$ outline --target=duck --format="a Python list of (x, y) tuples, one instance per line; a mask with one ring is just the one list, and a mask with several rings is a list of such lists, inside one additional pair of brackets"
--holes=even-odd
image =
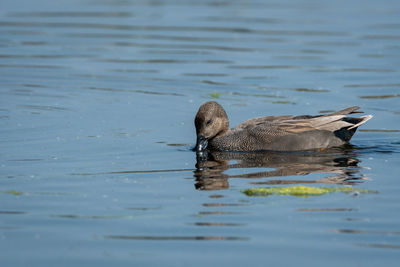
[(270, 116), (253, 118), (240, 123), (235, 128), (229, 129), (229, 119), (223, 107), (218, 103), (214, 101), (208, 101), (200, 106), (194, 121), (197, 136), (196, 143), (194, 150), (199, 153), (205, 151), (229, 151), (233, 152), (268, 151), (293, 151), (324, 150), (328, 148), (341, 146), (348, 144), (358, 127), (373, 117), (369, 115), (358, 117), (348, 117), (347, 115), (359, 112), (360, 107), (356, 106), (349, 107), (329, 114), (312, 116), (310, 115), (304, 115), (296, 116), (292, 115), (278, 116)]

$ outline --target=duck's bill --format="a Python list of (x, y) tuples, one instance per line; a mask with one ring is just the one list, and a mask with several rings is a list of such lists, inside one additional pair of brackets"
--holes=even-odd
[(200, 152), (204, 151), (207, 147), (208, 143), (208, 141), (205, 137), (201, 136), (198, 136), (197, 139), (196, 146), (195, 148), (196, 152)]

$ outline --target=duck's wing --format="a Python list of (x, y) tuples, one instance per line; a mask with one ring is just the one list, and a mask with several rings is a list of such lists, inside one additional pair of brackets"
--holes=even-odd
[(319, 130), (335, 131), (344, 127), (349, 127), (353, 125), (342, 120), (346, 115), (334, 115), (332, 116), (319, 116), (315, 117), (309, 116), (273, 116), (256, 118), (245, 121), (236, 126), (233, 130), (235, 132), (239, 132), (243, 130), (254, 137), (263, 139), (267, 136), (272, 139), (276, 137), (292, 134), (299, 134), (305, 132)]
[[(301, 129), (305, 131), (312, 130), (325, 130), (333, 132), (343, 129), (350, 130), (354, 129), (354, 132), (357, 128), (357, 127), (363, 124), (367, 121), (372, 118), (372, 115), (368, 115), (359, 117), (347, 117), (346, 115), (357, 113), (363, 113), (359, 111), (360, 107), (356, 106), (352, 106), (336, 112), (330, 114), (312, 117), (310, 116), (297, 116), (292, 118), (292, 120), (287, 120), (286, 122), (282, 122), (283, 125), (288, 124), (287, 128), (289, 129), (293, 128)], [(299, 121), (296, 124), (295, 120)], [(301, 128), (301, 125), (306, 126)], [(296, 133), (296, 130), (293, 131)]]
[(372, 117), (370, 115), (357, 118), (349, 118), (345, 115), (356, 113), (362, 113), (356, 111), (361, 107), (353, 106), (330, 114), (313, 116), (308, 115), (292, 116), (269, 116), (250, 119), (239, 124), (232, 130), (241, 130), (247, 128), (264, 128), (275, 129), (282, 134), (287, 133), (298, 133), (315, 130), (323, 130), (334, 131), (343, 128), (347, 128), (352, 129), (364, 123)]
[(316, 116), (274, 116), (251, 119), (240, 124), (227, 134), (230, 135), (224, 141), (224, 150), (238, 150), (242, 151), (261, 150), (293, 151), (323, 148), (341, 145), (349, 141), (355, 132), (357, 127), (369, 120), (372, 116), (369, 115), (360, 117), (345, 117), (349, 114), (353, 113), (359, 107), (352, 107), (329, 114)]
[(350, 130), (354, 133), (357, 127), (363, 124), (367, 121), (373, 117), (370, 115), (364, 116), (357, 118), (346, 117), (346, 115), (329, 115), (325, 116), (321, 116), (308, 119), (303, 119), (291, 118), (284, 120), (261, 121), (255, 124), (249, 125), (247, 126), (246, 130), (256, 135), (263, 135), (267, 134), (275, 137), (293, 134), (299, 134), (307, 132), (316, 131), (325, 131), (334, 132), (338, 131), (342, 129)]
[(250, 119), (240, 123), (233, 128), (233, 130), (241, 130), (248, 127), (251, 127), (262, 124), (269, 124), (273, 121), (278, 121), (291, 119), (294, 117), (292, 116), (268, 116), (264, 117), (261, 117)]
[(326, 116), (335, 115), (346, 115), (356, 113), (363, 113), (359, 111), (355, 111), (361, 108), (358, 106), (351, 106), (353, 107), (346, 108), (342, 110), (326, 115)]
[(325, 130), (333, 132), (342, 128), (348, 128), (355, 125), (345, 120), (344, 121), (345, 115), (330, 115), (326, 116), (322, 116), (304, 119), (297, 119), (297, 118), (281, 121), (275, 125), (279, 129), (288, 134), (296, 134), (309, 131), (320, 130)]

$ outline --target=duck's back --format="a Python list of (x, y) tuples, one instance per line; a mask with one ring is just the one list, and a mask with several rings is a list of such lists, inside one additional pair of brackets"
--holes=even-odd
[(244, 128), (235, 128), (223, 136), (215, 138), (209, 143), (210, 148), (214, 150), (225, 151), (258, 151), (262, 150), (281, 151), (294, 151), (315, 149), (342, 145), (344, 142), (336, 137), (333, 133), (325, 130), (321, 130), (311, 129), (307, 131), (302, 131), (297, 133), (291, 132), (275, 122), (270, 122), (266, 121), (255, 125), (249, 125)]
[(366, 116), (358, 118), (350, 118), (345, 116), (353, 112), (359, 107), (352, 107), (331, 114), (319, 116), (275, 116), (263, 117), (251, 119), (241, 123), (224, 135), (213, 139), (209, 144), (211, 149), (223, 151), (253, 151), (262, 150), (285, 151), (293, 151), (319, 149), (343, 145), (349, 141), (358, 127), (372, 117)]

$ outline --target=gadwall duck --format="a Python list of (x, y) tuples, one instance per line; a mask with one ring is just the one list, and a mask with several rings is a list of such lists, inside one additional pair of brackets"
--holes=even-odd
[(347, 108), (327, 115), (313, 116), (306, 115), (300, 116), (271, 116), (255, 118), (245, 121), (239, 124), (233, 129), (229, 129), (229, 121), (225, 111), (217, 102), (211, 101), (203, 104), (199, 109), (195, 118), (195, 123), (197, 138), (195, 150), (202, 153), (206, 148), (210, 151), (288, 151), (321, 150), (331, 147), (340, 146), (349, 142), (351, 138), (356, 131), (358, 126), (363, 124), (373, 116), (368, 115), (357, 118), (345, 116), (353, 113), (360, 108), (356, 106)]

